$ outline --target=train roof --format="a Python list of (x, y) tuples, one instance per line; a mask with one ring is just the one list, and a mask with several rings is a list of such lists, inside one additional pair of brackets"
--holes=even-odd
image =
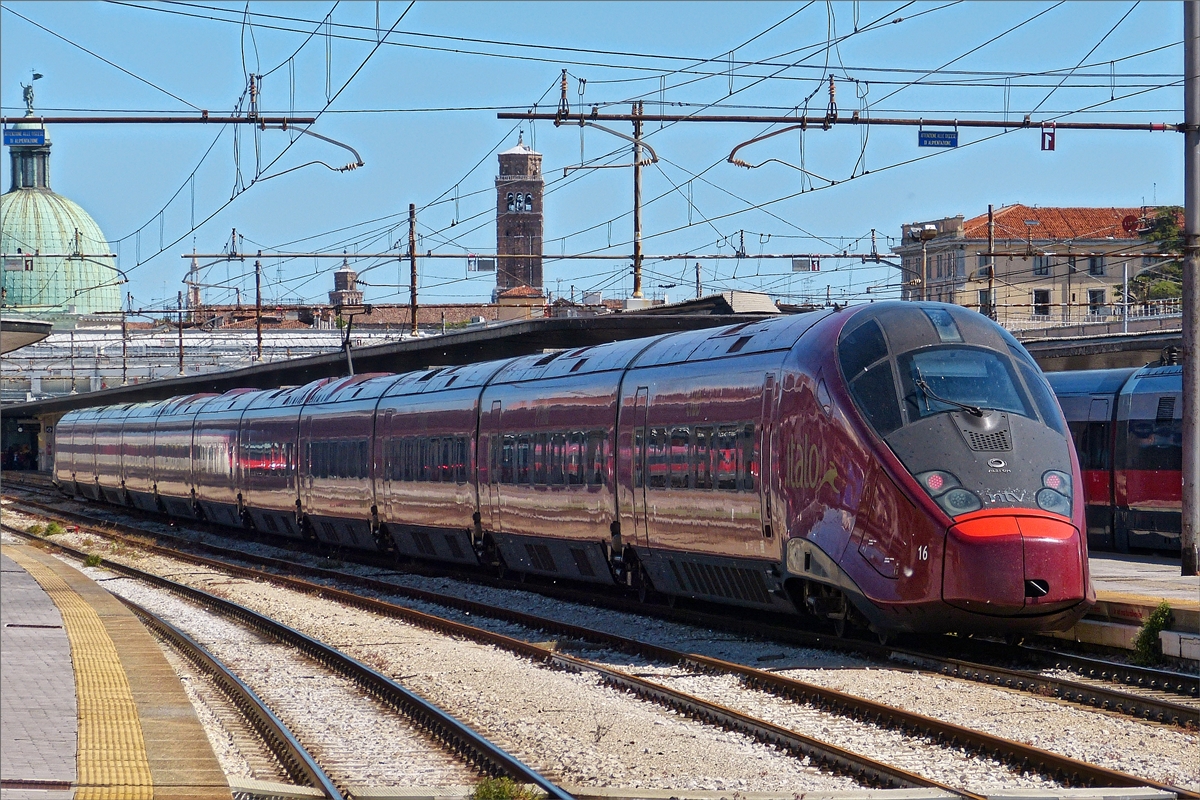
[(1136, 372), (1122, 390), (1122, 394), (1165, 394), (1182, 392), (1182, 378), (1183, 370), (1182, 365), (1170, 365), (1166, 366), (1152, 365), (1147, 365)]
[(726, 327), (670, 334), (660, 337), (637, 357), (636, 366), (666, 365), (685, 362), (709, 360), (729, 356), (790, 349), (809, 328), (832, 312), (810, 312), (802, 314), (743, 323)]
[(497, 384), (505, 384), (582, 374), (588, 374), (623, 369), (629, 365), (637, 355), (647, 347), (647, 339), (631, 339), (597, 345), (518, 357), (505, 363), (491, 382)]
[(1053, 372), (1045, 374), (1056, 396), (1102, 394), (1115, 395), (1137, 370), (1136, 368), (1118, 368), (1114, 369)]

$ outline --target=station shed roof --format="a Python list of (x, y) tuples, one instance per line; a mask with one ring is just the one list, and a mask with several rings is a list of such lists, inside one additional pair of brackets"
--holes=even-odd
[[(674, 332), (736, 324), (762, 318), (766, 315), (748, 314), (698, 314), (650, 315), (625, 313), (588, 317), (566, 317), (520, 320), (351, 350), (355, 373), (400, 373), (433, 367), (467, 364), (561, 349), (570, 349)], [(348, 372), (345, 352), (333, 352), (313, 356), (266, 363), (227, 372), (185, 376), (69, 396), (10, 405), (0, 408), (0, 418), (28, 418), (102, 405), (156, 401), (172, 397), (203, 392), (222, 393), (236, 388), (266, 389), (305, 384), (318, 379), (345, 376)]]

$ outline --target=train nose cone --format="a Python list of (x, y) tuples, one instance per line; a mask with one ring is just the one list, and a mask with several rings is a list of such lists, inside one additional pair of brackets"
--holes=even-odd
[(949, 604), (978, 613), (993, 615), (1041, 615), (1067, 608), (1086, 599), (1086, 586), (1082, 562), (1080, 533), (1068, 521), (1011, 509), (981, 511), (960, 519), (947, 533), (942, 598)]

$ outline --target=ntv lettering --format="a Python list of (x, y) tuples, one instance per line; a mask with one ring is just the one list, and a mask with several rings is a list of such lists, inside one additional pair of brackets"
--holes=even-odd
[(822, 463), (826, 463), (816, 444), (810, 444), (806, 433), (798, 448), (796, 440), (789, 440), (786, 461), (785, 488), (818, 489), (827, 482), (833, 490), (837, 491), (835, 482), (838, 476), (838, 470), (831, 460), (822, 473)]

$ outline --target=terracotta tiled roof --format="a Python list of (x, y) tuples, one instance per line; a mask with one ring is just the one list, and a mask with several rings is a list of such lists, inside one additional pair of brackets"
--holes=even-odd
[(543, 295), (541, 291), (535, 288), (528, 286), (518, 286), (498, 294), (498, 298), (541, 298)]
[[(1137, 232), (1125, 232), (1122, 222), (1128, 216), (1141, 217), (1143, 208), (1072, 208), (1050, 207), (1034, 208), (1019, 204), (998, 209), (994, 213), (996, 239), (1016, 239), (1053, 240), (1138, 239)], [(987, 213), (964, 221), (964, 237), (968, 239), (987, 239)], [(1040, 223), (1033, 226), (1026, 226), (1026, 220)]]

